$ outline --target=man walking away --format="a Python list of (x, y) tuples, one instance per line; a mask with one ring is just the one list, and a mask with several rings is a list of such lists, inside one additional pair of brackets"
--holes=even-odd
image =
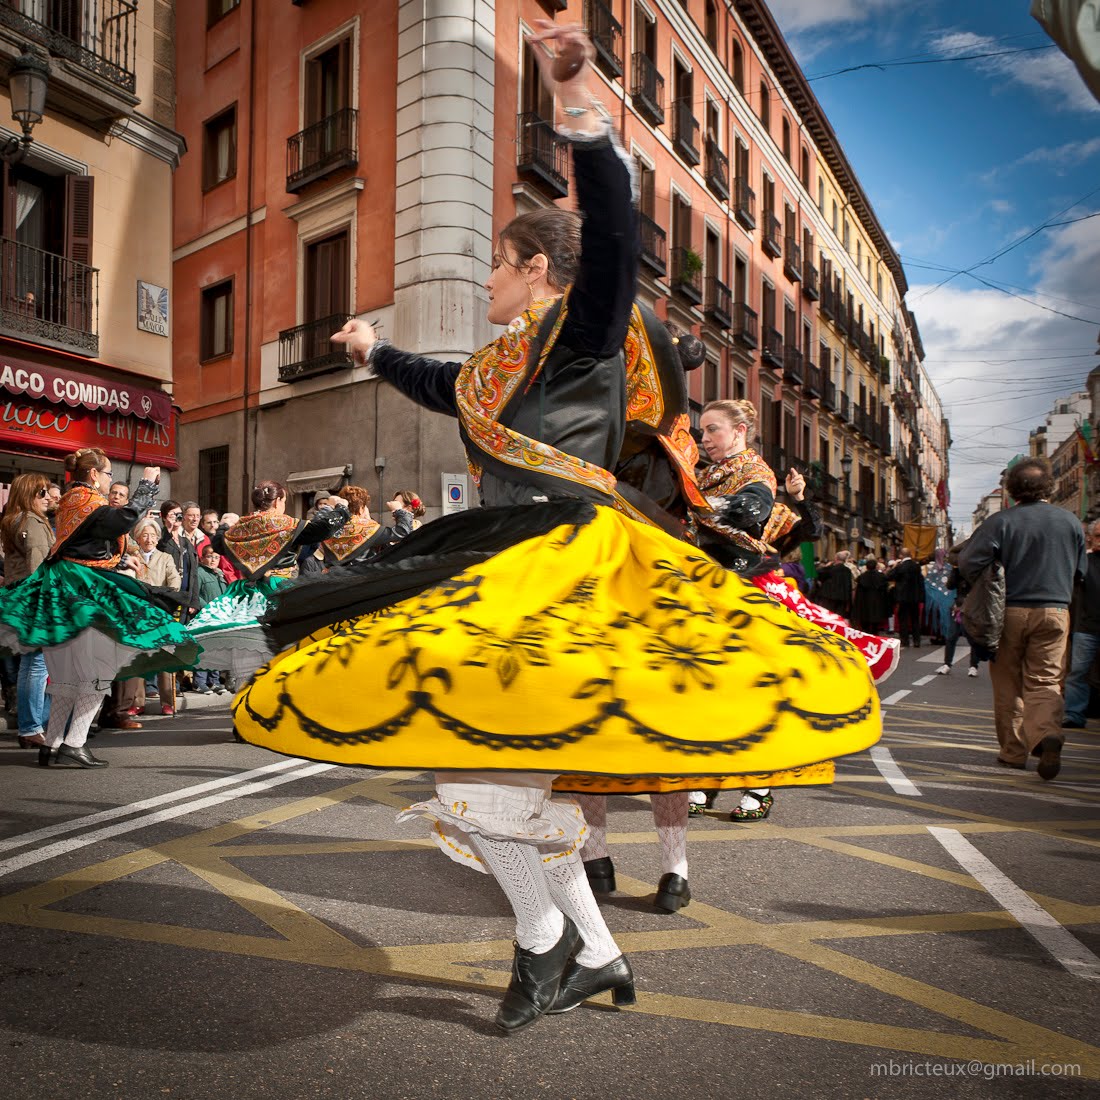
[(1017, 505), (992, 515), (980, 525), (960, 554), (960, 571), (972, 584), (993, 561), (1001, 562), (1005, 576), (1005, 624), (997, 654), (991, 666), (995, 723), (999, 746), (998, 764), (1025, 770), (1029, 753), (1039, 757), (1038, 775), (1048, 781), (1058, 774), (1063, 743), (1061, 679), (1069, 630), (1069, 606), (1075, 582), (1086, 575), (1085, 541), (1079, 523), (1071, 513), (1048, 502), (1054, 486), (1049, 461), (1039, 458), (1025, 458), (1016, 463), (1005, 476), (1004, 487)]
[(1089, 672), (1100, 649), (1100, 521), (1095, 521), (1088, 532), (1088, 553), (1085, 579), (1075, 598), (1076, 621), (1073, 626), (1070, 670), (1066, 681), (1063, 729), (1084, 729), (1089, 699)]
[(902, 647), (909, 646), (911, 637), (914, 648), (921, 645), (921, 607), (925, 599), (924, 579), (920, 567), (912, 558), (908, 548), (903, 548), (900, 561), (887, 575), (887, 579), (894, 584), (894, 593), (897, 606), (896, 620)]

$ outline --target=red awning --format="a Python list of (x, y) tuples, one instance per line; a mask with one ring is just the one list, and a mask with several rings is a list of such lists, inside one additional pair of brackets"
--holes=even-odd
[(0, 392), (55, 404), (63, 404), (74, 409), (83, 409), (141, 418), (163, 425), (172, 423), (171, 398), (163, 392), (0, 355)]

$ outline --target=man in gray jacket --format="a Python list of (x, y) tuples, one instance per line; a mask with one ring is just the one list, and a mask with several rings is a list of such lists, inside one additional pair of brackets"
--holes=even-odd
[(1005, 575), (1005, 618), (1003, 634), (991, 670), (996, 731), (1000, 747), (998, 764), (1025, 770), (1029, 754), (1039, 756), (1038, 774), (1046, 781), (1058, 775), (1063, 739), (1063, 702), (1061, 682), (1069, 630), (1069, 606), (1075, 582), (1084, 577), (1086, 569), (1085, 543), (1080, 524), (1071, 512), (1048, 503), (1054, 487), (1050, 464), (1043, 458), (1027, 458), (1016, 463), (1006, 474), (1004, 486), (1016, 505), (985, 519), (960, 553), (959, 570), (972, 584), (993, 561), (1001, 562)]

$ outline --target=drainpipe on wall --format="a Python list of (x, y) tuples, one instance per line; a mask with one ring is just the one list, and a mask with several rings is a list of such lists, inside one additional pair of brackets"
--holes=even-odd
[(249, 446), (249, 426), (250, 373), (252, 357), (252, 285), (253, 265), (252, 261), (253, 233), (252, 205), (254, 180), (256, 15), (257, 0), (251, 0), (249, 14), (248, 84), (249, 88), (248, 157), (246, 180), (246, 225), (245, 296), (244, 385), (242, 397), (242, 509), (249, 510), (251, 489), (255, 481), (255, 441)]

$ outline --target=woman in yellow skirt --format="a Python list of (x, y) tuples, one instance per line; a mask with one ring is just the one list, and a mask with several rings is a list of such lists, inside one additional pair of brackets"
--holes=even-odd
[(709, 776), (820, 767), (837, 755), (862, 750), (879, 736), (877, 697), (859, 653), (834, 636), (805, 626), (760, 592), (644, 518), (611, 473), (622, 448), (628, 403), (623, 348), (632, 314), (638, 237), (627, 165), (589, 91), (591, 46), (577, 29), (544, 23), (535, 40), (583, 57), (579, 71), (561, 81), (542, 75), (563, 111), (582, 219), (556, 208), (518, 217), (501, 232), (487, 285), (490, 323), (507, 324), (506, 333), (460, 365), (427, 361), (380, 344), (368, 324), (351, 321), (338, 338), (387, 380), (425, 406), (456, 416), (484, 508), (436, 520), (369, 562), (276, 592), (266, 621), (275, 646), (293, 646), (264, 666), (235, 702), (236, 726), (243, 739), (286, 754), (342, 764), (436, 771), (436, 797), (402, 812), (431, 820), (435, 842), (453, 859), (497, 878), (516, 914), (516, 947), (511, 982), (495, 1020), (511, 1032), (609, 989), (617, 1004), (633, 1003), (632, 973), (600, 915), (580, 859), (587, 828), (576, 803), (552, 800), (551, 783), (559, 773)]

